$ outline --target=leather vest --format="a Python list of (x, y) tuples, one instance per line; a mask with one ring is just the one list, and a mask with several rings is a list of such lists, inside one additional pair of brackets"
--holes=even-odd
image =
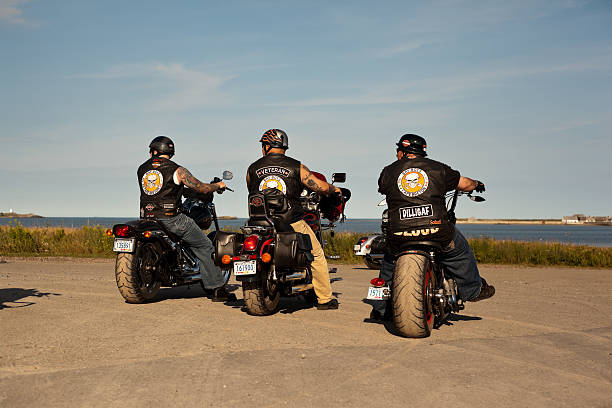
[(150, 219), (151, 218), (168, 218), (177, 215), (181, 210), (181, 198), (183, 189), (183, 185), (177, 185), (174, 183), (173, 176), (175, 172), (180, 166), (172, 161), (161, 157), (152, 157), (140, 166), (137, 172), (140, 189), (140, 218)]
[(300, 176), (301, 162), (285, 155), (276, 153), (270, 153), (250, 165), (247, 172), (249, 176), (249, 182), (248, 186), (249, 194), (257, 193), (269, 188), (275, 188), (284, 193), (288, 201), (290, 209), (281, 217), (285, 222), (292, 223), (301, 220), (304, 212), (300, 201), (300, 197), (303, 187)]
[(437, 241), (446, 244), (452, 239), (454, 232), (454, 225), (449, 222), (445, 202), (445, 194), (447, 190), (447, 181), (449, 177), (456, 177), (458, 182), (459, 173), (444, 164), (426, 158), (418, 157), (411, 159), (400, 159), (384, 168), (379, 177), (379, 192), (386, 195), (388, 209), (389, 225), (387, 234), (389, 238), (402, 241)]

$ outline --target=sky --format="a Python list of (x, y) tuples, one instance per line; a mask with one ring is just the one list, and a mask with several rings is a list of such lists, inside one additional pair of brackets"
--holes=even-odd
[(174, 160), (205, 182), (229, 169), (236, 175), (228, 184), (237, 191), (216, 197), (219, 215), (247, 216), (245, 169), (261, 155), (259, 137), (270, 127), (287, 131), (290, 147), (287, 154), (329, 177), (334, 172), (347, 172), (346, 186), (354, 194), (346, 209), (348, 218), (379, 218), (377, 180), (382, 168), (395, 160), (395, 144), (404, 133), (417, 133), (428, 140), (428, 155), (487, 185), (484, 204), (461, 199), (456, 216), (483, 218), (558, 218), (570, 214), (612, 215), (612, 18), (612, 1), (565, 0), (495, 1), (442, 0), (436, 1), (128, 1), (0, 0), (0, 210), (62, 217), (77, 216), (137, 217), (139, 194), (136, 168), (148, 158), (148, 143), (157, 135), (169, 135), (177, 145)]

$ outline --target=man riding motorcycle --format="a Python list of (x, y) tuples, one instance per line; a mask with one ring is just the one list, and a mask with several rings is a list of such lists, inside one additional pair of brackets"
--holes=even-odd
[[(454, 224), (454, 220), (450, 220), (446, 210), (445, 193), (456, 189), (466, 192), (485, 192), (485, 187), (482, 182), (461, 176), (459, 172), (444, 164), (427, 158), (425, 138), (412, 134), (404, 134), (397, 144), (396, 156), (398, 160), (383, 169), (378, 180), (379, 192), (386, 196), (389, 218), (389, 227), (387, 233), (387, 251), (383, 259), (379, 277), (388, 282), (392, 280), (396, 256), (410, 241), (433, 241), (442, 244), (440, 263), (448, 274), (456, 280), (458, 288), (458, 296), (464, 301), (480, 301), (494, 296), (495, 288), (487, 283), (485, 279), (480, 277), (476, 261), (467, 241)], [(390, 311), (387, 307), (387, 301), (375, 301), (371, 315), (372, 319), (383, 320), (388, 319)]]
[(211, 257), (214, 249), (211, 241), (197, 225), (193, 219), (181, 213), (181, 199), (184, 186), (204, 194), (216, 191), (221, 194), (226, 185), (222, 182), (210, 184), (204, 183), (195, 178), (187, 169), (170, 160), (175, 152), (173, 140), (165, 136), (157, 136), (149, 145), (151, 157), (140, 166), (137, 172), (140, 189), (140, 219), (156, 219), (170, 232), (177, 236), (188, 245), (199, 260), (202, 279), (205, 288), (213, 290), (212, 301), (219, 302), (228, 300), (229, 296), (224, 285), (224, 280), (221, 270), (214, 263)]
[(339, 188), (315, 177), (309, 169), (299, 161), (285, 155), (288, 145), (288, 136), (282, 129), (270, 129), (264, 133), (260, 140), (262, 147), (262, 157), (250, 165), (247, 171), (246, 180), (249, 194), (258, 193), (269, 188), (275, 188), (284, 193), (291, 208), (283, 216), (283, 220), (288, 223), (297, 232), (309, 235), (312, 243), (314, 259), (312, 263), (312, 273), (314, 290), (318, 300), (317, 309), (321, 310), (338, 309), (338, 300), (332, 297), (328, 265), (321, 245), (310, 227), (302, 218), (304, 214), (300, 201), (300, 195), (304, 186), (323, 195), (329, 195), (342, 192)]

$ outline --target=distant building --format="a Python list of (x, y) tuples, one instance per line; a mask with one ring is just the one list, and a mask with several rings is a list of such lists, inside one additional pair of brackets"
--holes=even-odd
[(587, 217), (583, 214), (575, 214), (571, 216), (566, 216), (562, 217), (562, 223), (567, 224), (577, 224), (584, 223)]
[(585, 223), (607, 223), (612, 222), (612, 217), (604, 216), (588, 216), (586, 220), (585, 219)]
[(596, 223), (612, 223), (612, 217), (608, 216), (586, 216), (583, 214), (575, 214), (571, 216), (564, 216), (562, 219), (562, 223), (567, 224), (575, 224)]

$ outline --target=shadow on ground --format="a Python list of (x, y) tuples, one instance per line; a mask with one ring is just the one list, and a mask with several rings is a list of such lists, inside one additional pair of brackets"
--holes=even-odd
[[(55, 293), (50, 293), (41, 292), (36, 289), (12, 288), (2, 288), (0, 291), (0, 310), (7, 308), (17, 308), (30, 306), (35, 304), (37, 302), (29, 301), (19, 301), (22, 299), (30, 297), (40, 297), (57, 296), (61, 296), (61, 294)], [(18, 305), (7, 305), (7, 303), (14, 303)]]
[[(155, 303), (172, 299), (181, 299), (200, 298), (204, 297), (208, 298), (212, 298), (213, 290), (204, 290), (201, 285), (198, 283), (187, 286), (188, 285), (171, 288), (161, 288), (159, 293), (156, 298), (149, 303)], [(240, 285), (232, 284), (226, 284), (227, 291), (231, 293), (240, 288)]]

